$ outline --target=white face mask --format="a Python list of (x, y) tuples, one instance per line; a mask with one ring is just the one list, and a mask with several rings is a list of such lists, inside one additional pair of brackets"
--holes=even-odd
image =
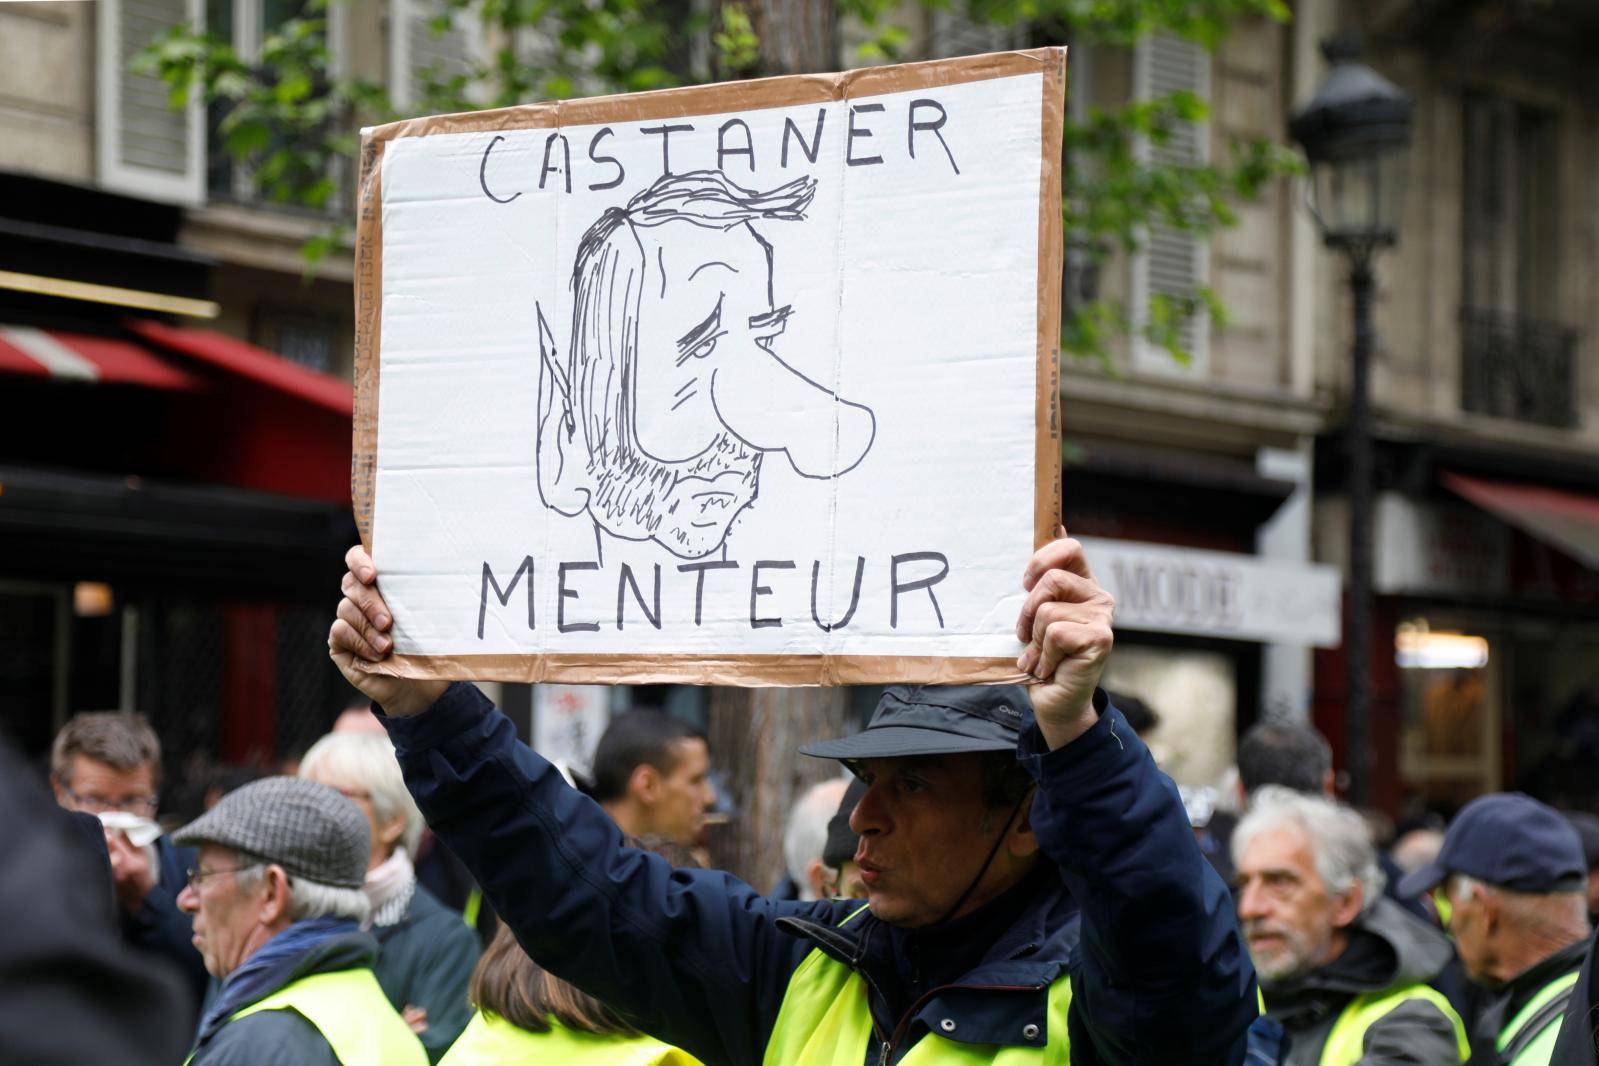
[(118, 811), (104, 811), (97, 816), (106, 828), (121, 831), (135, 847), (145, 847), (154, 843), (161, 834), (161, 827), (153, 820), (134, 814)]

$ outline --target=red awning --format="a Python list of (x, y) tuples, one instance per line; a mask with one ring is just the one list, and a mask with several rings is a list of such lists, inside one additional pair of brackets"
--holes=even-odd
[(1495, 515), (1508, 524), (1553, 546), (1591, 569), (1599, 570), (1599, 496), (1527, 484), (1489, 481), (1445, 471), (1440, 474), (1441, 483), (1458, 495)]
[(209, 330), (175, 327), (151, 320), (130, 320), (127, 325), (136, 335), (162, 348), (187, 356), (211, 366), (249, 379), (348, 419), (353, 417), (353, 388), (343, 380), (309, 369), (249, 343)]
[[(348, 505), (354, 391), (346, 381), (302, 367), (260, 347), (208, 330), (180, 328), (149, 320), (123, 321), (124, 335), (109, 337), (64, 332), (19, 325), (0, 325), (0, 380), (9, 373), (45, 384), (43, 406), (75, 404), (81, 395), (68, 387), (53, 389), (49, 383), (136, 385), (155, 391), (148, 399), (160, 405), (158, 412), (143, 412), (141, 447), (128, 459), (163, 477)], [(105, 398), (115, 411), (122, 408), (112, 397)]]
[(134, 342), (114, 338), (12, 325), (0, 325), (0, 373), (93, 383), (126, 384), (164, 390), (197, 390), (204, 386), (200, 379)]

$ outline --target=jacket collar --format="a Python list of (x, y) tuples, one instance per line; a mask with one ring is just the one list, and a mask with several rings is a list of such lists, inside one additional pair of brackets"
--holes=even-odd
[[(1048, 876), (1041, 877), (1017, 916), (978, 961), (959, 978), (929, 991), (911, 1008), (910, 1017), (899, 1020), (897, 1044), (909, 1045), (925, 1030), (965, 1043), (1041, 1047), (1046, 1040), (1049, 986), (1068, 971), (1076, 955), (1080, 929), (1078, 906), (1051, 867)], [(880, 951), (892, 951), (896, 930), (861, 908), (835, 927), (793, 916), (777, 919), (777, 926), (810, 941), (826, 954), (864, 974), (871, 997), (877, 999), (872, 976)], [(917, 937), (936, 937), (938, 930), (917, 931)]]
[[(379, 947), (371, 936), (358, 930), (354, 922), (342, 920), (315, 919), (291, 926), (277, 937), (279, 951), (267, 951), (275, 943), (271, 940), (225, 981), (199, 1026), (195, 1048), (202, 1046), (227, 1024), (233, 1015), (298, 980), (309, 975), (372, 966)], [(258, 964), (244, 972), (251, 962)]]
[(1311, 1026), (1340, 1010), (1354, 996), (1409, 983), (1430, 981), (1447, 965), (1452, 953), (1447, 939), (1388, 898), (1383, 898), (1351, 927), (1349, 944), (1337, 959), (1297, 977), (1261, 985), (1268, 1011), (1290, 1029)]
[(1594, 941), (1591, 936), (1558, 951), (1523, 971), (1500, 988), (1482, 1014), (1474, 1031), (1485, 1039), (1496, 1039), (1506, 1023), (1515, 1018), (1526, 1004), (1542, 989), (1557, 977), (1579, 969), (1584, 963)]

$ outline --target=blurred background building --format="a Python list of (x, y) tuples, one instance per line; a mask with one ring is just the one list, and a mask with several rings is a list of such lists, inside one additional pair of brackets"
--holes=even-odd
[[(222, 147), (218, 113), (169, 110), (166, 86), (126, 65), (155, 33), (197, 15), (249, 57), (269, 30), (301, 11), (289, 0), (101, 0), (0, 5), (0, 686), (0, 724), (35, 754), (72, 710), (124, 706), (152, 716), (175, 764), (282, 760), (320, 733), (348, 694), (325, 660), (324, 637), (343, 548), (355, 540), (348, 490), (353, 261), (335, 250), (308, 283), (300, 247), (327, 219), (263, 201)], [(1415, 135), (1399, 248), (1378, 261), (1376, 412), (1375, 804), (1393, 814), (1425, 805), (1447, 810), (1481, 791), (1517, 786), (1570, 806), (1599, 804), (1582, 764), (1599, 756), (1599, 299), (1599, 188), (1594, 185), (1599, 100), (1584, 64), (1599, 36), (1599, 10), (1578, 0), (1301, 0), (1290, 22), (1242, 21), (1213, 52), (1163, 33), (1129, 48), (1073, 48), (1068, 93), (1072, 115), (1181, 88), (1210, 101), (1211, 119), (1145, 151), (1202, 162), (1238, 136), (1284, 138), (1286, 117), (1323, 79), (1322, 38), (1355, 32), (1368, 42), (1367, 62), (1415, 97)], [(1214, 785), (1232, 761), (1235, 737), (1264, 713), (1310, 717), (1344, 759), (1341, 582), (1347, 509), (1342, 441), (1352, 342), (1344, 264), (1323, 246), (1294, 183), (1280, 182), (1209, 240), (1152, 224), (1143, 251), (1100, 262), (1068, 236), (1065, 300), (1111, 295), (1138, 313), (1155, 297), (1210, 286), (1230, 311), (1225, 325), (1200, 317), (1185, 327), (1186, 362), (1139, 340), (1118, 345), (1109, 361), (1064, 365), (1066, 524), (1093, 544), (1097, 572), (1118, 594), (1118, 647), (1107, 683), (1150, 702), (1164, 719), (1154, 740), (1180, 782)], [(468, 27), (428, 33), (441, 9), (419, 0), (332, 3), (327, 31), (335, 62), (383, 80), (403, 105), (423, 67), (449, 66), (484, 45)], [(704, 722), (705, 692), (662, 687), (597, 695), (509, 686), (499, 694), (524, 727), (580, 749), (613, 706), (650, 703)], [(980, 25), (954, 11), (905, 9), (912, 56), (952, 55), (1042, 43), (1031, 27)], [(848, 25), (838, 66), (857, 61)], [(858, 715), (876, 698), (864, 689), (849, 700)]]
[[(1319, 41), (1351, 32), (1366, 40), (1368, 63), (1415, 98), (1415, 133), (1398, 248), (1378, 259), (1377, 344), (1372, 386), (1376, 416), (1376, 602), (1370, 658), (1375, 696), (1373, 804), (1395, 815), (1423, 806), (1447, 810), (1482, 792), (1515, 786), (1576, 807), (1599, 800), (1585, 770), (1599, 752), (1599, 660), (1594, 654), (1599, 558), (1599, 382), (1594, 375), (1599, 194), (1592, 180), (1597, 99), (1581, 58), (1599, 33), (1599, 10), (1575, 1), (1531, 5), (1443, 0), (1354, 3), (1298, 2), (1290, 24), (1244, 23), (1211, 55), (1180, 41), (1155, 39), (1131, 53), (1072, 55), (1073, 107), (1177, 80), (1212, 100), (1212, 122), (1175, 148), (1201, 154), (1233, 133), (1278, 132), (1326, 75)], [(1111, 368), (1067, 364), (1064, 380), (1066, 434), (1080, 446), (1065, 475), (1068, 526), (1078, 533), (1254, 554), (1241, 568), (1272, 558), (1345, 566), (1348, 507), (1342, 432), (1348, 397), (1352, 336), (1345, 262), (1324, 248), (1296, 189), (1288, 185), (1239, 211), (1242, 224), (1207, 241), (1152, 231), (1146, 253), (1084, 279), (1139, 306), (1150, 290), (1210, 283), (1232, 314), (1226, 328), (1196, 328), (1188, 365), (1130, 344)], [(1345, 763), (1341, 649), (1216, 639), (1222, 626), (1205, 617), (1187, 637), (1152, 637), (1122, 610), (1113, 682), (1151, 701), (1166, 717), (1164, 745), (1183, 750), (1215, 728), (1228, 737), (1262, 712), (1309, 713)], [(1203, 581), (1210, 558), (1192, 551), (1186, 581)]]

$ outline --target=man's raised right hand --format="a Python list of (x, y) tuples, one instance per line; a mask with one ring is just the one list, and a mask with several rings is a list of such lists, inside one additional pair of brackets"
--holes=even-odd
[(347, 570), (341, 585), (343, 593), (328, 637), (329, 655), (348, 681), (360, 692), (380, 705), (386, 714), (393, 716), (410, 716), (427, 709), (445, 692), (449, 682), (394, 677), (367, 672), (357, 667), (357, 659), (379, 663), (392, 651), (393, 643), (388, 633), (392, 626), (392, 616), (376, 586), (377, 574), (371, 558), (358, 544), (348, 551), (345, 558)]

